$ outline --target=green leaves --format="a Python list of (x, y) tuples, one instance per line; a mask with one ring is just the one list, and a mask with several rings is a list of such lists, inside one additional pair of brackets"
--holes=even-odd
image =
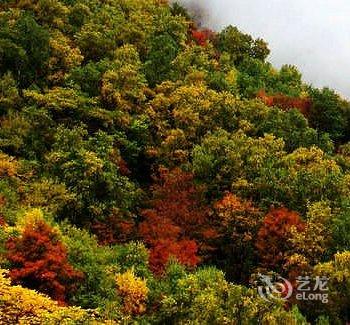
[(0, 63), (0, 73), (4, 73), (8, 71), (12, 71), (14, 76), (19, 83), (21, 87), (27, 87), (34, 83), (38, 83), (45, 74), (45, 69), (49, 55), (49, 33), (46, 28), (39, 25), (31, 15), (27, 14), (22, 14), (13, 25), (7, 20), (2, 19), (1, 23), (0, 42)]
[(170, 35), (164, 34), (165, 35), (155, 36), (152, 39), (148, 53), (146, 57), (145, 66), (145, 73), (148, 81), (152, 87), (163, 81), (169, 78), (170, 75), (171, 63), (175, 58), (179, 50), (179, 47), (176, 41)]
[(67, 188), (75, 194), (78, 200), (77, 205), (67, 209), (65, 216), (77, 223), (84, 224), (95, 219), (102, 218), (110, 213), (113, 208), (128, 211), (134, 205), (137, 195), (136, 186), (119, 173), (117, 164), (119, 155), (118, 151), (113, 148), (113, 137), (106, 134), (100, 131), (93, 137), (87, 137), (87, 131), (80, 127), (71, 130), (59, 128), (55, 138), (53, 149), (47, 156), (47, 171), (52, 175), (56, 177), (67, 186)]
[(254, 40), (250, 35), (240, 32), (237, 28), (230, 25), (223, 30), (219, 33), (215, 44), (218, 49), (222, 52), (226, 52), (230, 54), (231, 58), (233, 64), (239, 65), (245, 57), (249, 57), (264, 61), (271, 51), (267, 48), (267, 43), (260, 39)]
[(310, 93), (313, 105), (310, 115), (310, 125), (322, 132), (327, 132), (334, 141), (340, 141), (348, 138), (347, 129), (348, 131), (348, 118), (350, 110), (350, 105), (332, 90), (328, 88), (323, 88), (322, 90), (318, 89), (310, 89)]
[(344, 176), (335, 161), (329, 158), (319, 149), (315, 147), (307, 148), (299, 148), (290, 154), (286, 154), (284, 150), (284, 143), (281, 139), (277, 139), (271, 135), (266, 135), (262, 138), (250, 138), (241, 131), (231, 134), (221, 131), (204, 138), (202, 144), (194, 147), (193, 154), (193, 166), (195, 174), (208, 185), (215, 196), (222, 191), (233, 189), (245, 196), (252, 197), (263, 206), (267, 207), (271, 204), (282, 204), (298, 211), (305, 211), (306, 205), (308, 201), (314, 202), (326, 199), (332, 200), (335, 204), (343, 193), (342, 183)]

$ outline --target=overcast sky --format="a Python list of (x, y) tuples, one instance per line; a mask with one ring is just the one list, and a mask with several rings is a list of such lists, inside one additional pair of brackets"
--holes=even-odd
[(243, 31), (249, 33), (255, 37), (260, 37), (267, 41), (271, 50), (270, 61), (277, 67), (284, 63), (295, 64), (303, 74), (304, 80), (316, 86), (328, 86), (335, 89), (344, 96), (350, 98), (350, 0), (209, 0), (199, 0), (195, 1), (183, 0), (184, 3), (196, 3), (204, 6), (208, 9), (206, 14), (211, 28), (220, 29), (229, 24), (236, 25)]

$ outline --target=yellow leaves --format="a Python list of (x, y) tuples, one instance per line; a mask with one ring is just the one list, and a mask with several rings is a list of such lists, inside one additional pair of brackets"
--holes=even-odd
[(176, 89), (173, 93), (169, 95), (171, 105), (173, 106), (172, 115), (175, 121), (176, 127), (183, 129), (186, 133), (187, 137), (194, 138), (200, 129), (208, 129), (213, 122), (213, 115), (217, 114), (216, 104), (219, 100), (219, 95), (214, 91), (209, 89), (203, 84), (196, 84), (198, 85), (182, 86)]
[(350, 251), (346, 251), (342, 252), (339, 252), (334, 255), (334, 259), (331, 261), (319, 264), (315, 266), (313, 272), (314, 276), (325, 277), (327, 278), (327, 292), (329, 296), (329, 303), (325, 305), (325, 310), (330, 314), (336, 315), (340, 315), (343, 311), (348, 310), (349, 306), (350, 286)]
[(122, 68), (121, 66), (117, 71), (112, 70), (108, 71), (103, 75), (101, 89), (101, 96), (104, 101), (108, 105), (112, 108), (122, 109), (122, 111), (129, 111), (136, 106), (133, 104), (142, 102), (145, 98), (143, 91), (144, 89), (144, 81), (142, 76), (139, 72), (134, 66), (129, 64), (125, 64)]
[(83, 60), (83, 57), (78, 47), (73, 47), (71, 40), (59, 31), (55, 31), (51, 37), (49, 42), (51, 50), (51, 56), (49, 60), (50, 75), (48, 76), (48, 80), (56, 84), (63, 81), (67, 72), (71, 69), (80, 65)]
[(247, 120), (243, 119), (239, 120), (238, 124), (238, 128), (243, 131), (243, 132), (247, 134), (252, 131), (254, 130), (254, 124)]
[(14, 177), (18, 174), (17, 173), (19, 167), (19, 163), (13, 158), (5, 154), (1, 153), (0, 154), (0, 178), (5, 177)]
[(330, 207), (327, 202), (326, 202), (320, 201), (322, 202), (316, 202), (308, 206), (307, 217), (307, 219), (311, 222), (317, 222), (321, 224), (326, 225), (332, 218), (332, 211)]
[(57, 0), (19, 0), (18, 7), (22, 9), (30, 9), (34, 11), (38, 20), (42, 23), (46, 23), (52, 25), (50, 26), (56, 27), (62, 29), (65, 27), (66, 20), (69, 10), (61, 1)]
[(174, 147), (175, 148), (177, 147), (179, 143), (183, 145), (184, 144), (187, 142), (186, 139), (184, 132), (180, 129), (174, 129), (170, 130), (166, 138), (162, 144), (165, 145), (170, 148)]
[(334, 255), (334, 260), (329, 262), (317, 264), (314, 269), (314, 274), (322, 276), (328, 276), (330, 283), (334, 284), (338, 284), (338, 288), (344, 289), (344, 291), (348, 290), (350, 282), (350, 251), (346, 251), (342, 252), (339, 252)]
[(292, 167), (291, 170), (306, 170), (310, 173), (318, 173), (323, 176), (327, 176), (327, 174), (331, 172), (340, 173), (340, 168), (337, 164), (335, 160), (327, 159), (327, 158), (322, 150), (314, 146), (310, 148), (299, 148), (289, 155), (285, 156), (284, 162)]
[(136, 277), (133, 270), (129, 270), (124, 273), (118, 274), (116, 278), (117, 288), (118, 293), (122, 297), (124, 310), (128, 314), (133, 314), (138, 315), (143, 314), (146, 310), (146, 301), (149, 290), (146, 284), (146, 280)]
[(284, 270), (289, 271), (289, 274), (292, 275), (293, 270), (297, 270), (298, 274), (299, 273), (303, 270), (308, 270), (310, 263), (308, 259), (303, 255), (295, 253), (290, 256), (288, 256), (287, 255), (286, 260), (283, 266)]
[(312, 147), (310, 148), (299, 148), (289, 155), (291, 161), (292, 161), (297, 165), (303, 165), (311, 163), (320, 162), (324, 159), (324, 154), (322, 150), (316, 147)]
[(17, 221), (16, 228), (22, 232), (23, 230), (28, 224), (33, 225), (37, 224), (39, 222), (44, 220), (44, 215), (42, 210), (37, 208), (35, 208), (28, 211)]
[[(52, 222), (49, 215), (44, 214), (43, 210), (39, 208), (33, 208), (26, 211), (18, 213), (18, 214), (15, 226), (11, 227), (9, 226), (4, 229), (10, 236), (21, 236), (26, 227), (30, 227), (35, 230), (41, 222), (47, 223), (51, 224)], [(52, 234), (58, 239), (61, 235), (60, 228), (56, 225), (52, 227)]]
[(12, 108), (15, 108), (19, 106), (21, 102), (21, 97), (19, 96), (19, 92), (17, 88), (16, 82), (13, 77), (12, 73), (9, 72), (5, 74), (0, 78), (0, 107), (2, 107), (2, 109), (8, 110)]
[(20, 286), (11, 286), (10, 280), (7, 276), (7, 271), (0, 268), (0, 324), (54, 324), (72, 324), (86, 320), (87, 316), (86, 311), (76, 307), (62, 307), (56, 302), (44, 295), (40, 294), (33, 290), (27, 289)]
[(188, 149), (190, 145), (187, 140), (184, 131), (180, 129), (172, 129), (167, 132), (165, 140), (162, 142), (160, 147), (158, 151), (158, 156), (164, 157), (170, 161), (176, 163), (174, 164), (179, 164), (187, 161), (189, 155), (189, 151)]
[(339, 185), (339, 191), (341, 196), (348, 197), (350, 196), (350, 173), (346, 173), (341, 181)]
[(84, 176), (86, 177), (90, 177), (95, 174), (101, 173), (104, 165), (103, 160), (99, 158), (96, 154), (96, 153), (90, 151), (86, 151), (83, 157), (85, 165), (86, 163), (86, 168), (84, 172)]
[(207, 76), (207, 73), (203, 71), (192, 71), (194, 72), (190, 72), (184, 79), (184, 84), (191, 86), (201, 86), (205, 85)]
[(309, 324), (306, 320), (302, 319), (296, 317), (294, 313), (281, 309), (281, 310), (274, 312), (268, 312), (263, 316), (262, 325), (278, 325), (282, 324), (287, 325), (305, 325)]
[(247, 190), (252, 189), (254, 185), (246, 179), (243, 177), (238, 177), (232, 182), (231, 186), (232, 190)]
[(51, 179), (42, 179), (42, 180), (35, 182), (34, 181), (24, 194), (22, 205), (26, 206), (35, 207), (40, 207), (44, 209), (53, 213), (57, 212), (57, 211), (68, 203), (74, 201), (75, 197), (74, 194), (69, 192), (66, 187), (62, 184), (58, 184)]
[[(291, 235), (289, 241), (292, 245), (291, 255), (299, 258), (304, 261), (298, 261), (305, 266), (308, 265), (314, 265), (319, 262), (330, 243), (331, 237), (331, 232), (329, 226), (329, 224), (332, 218), (332, 213), (331, 209), (326, 202), (317, 202), (309, 205), (307, 213), (307, 220), (303, 231), (298, 231), (294, 226), (290, 230)], [(293, 264), (291, 260), (292, 257), (288, 257), (288, 263)]]
[(350, 251), (346, 251), (341, 253), (340, 252), (336, 253), (334, 257), (335, 261), (335, 267), (339, 269), (344, 270), (350, 273)]
[[(24, 91), (25, 98), (34, 102), (38, 105), (46, 108), (50, 110), (59, 111), (65, 111), (67, 110), (76, 111), (82, 108), (85, 103), (85, 99), (79, 96), (79, 95), (75, 90), (66, 88), (56, 87), (51, 89), (47, 92), (43, 94), (37, 91), (33, 90), (28, 90)], [(94, 102), (89, 99), (88, 101), (92, 104)]]
[(197, 128), (200, 124), (200, 120), (199, 113), (194, 111), (191, 107), (186, 105), (178, 108), (173, 111), (173, 115), (175, 120), (178, 127), (186, 128), (187, 133), (189, 133), (189, 135), (194, 136)]
[(143, 74), (141, 72), (141, 63), (137, 49), (131, 45), (126, 45), (115, 50), (113, 54), (114, 60), (114, 68), (104, 73), (101, 82), (101, 96), (104, 102), (112, 109), (120, 109), (125, 112), (128, 112), (132, 109), (138, 109), (137, 105), (144, 101), (145, 97), (144, 93), (146, 84)]
[(126, 44), (126, 45), (120, 47), (114, 51), (113, 56), (114, 60), (116, 60), (116, 62), (121, 62), (124, 64), (129, 64), (133, 65), (137, 68), (141, 68), (141, 64), (142, 65), (140, 60), (138, 51), (137, 51), (136, 47), (130, 44)]
[(238, 74), (237, 70), (233, 69), (229, 71), (228, 72), (226, 75), (226, 80), (232, 87), (236, 87), (237, 83), (237, 78)]
[(199, 72), (200, 71), (204, 72), (208, 71), (213, 68), (212, 64), (214, 64), (210, 60), (208, 53), (206, 53), (206, 48), (199, 46), (188, 46), (182, 51), (181, 51), (172, 63), (173, 69), (179, 74), (179, 78), (183, 78), (190, 73), (192, 73), (195, 71)]

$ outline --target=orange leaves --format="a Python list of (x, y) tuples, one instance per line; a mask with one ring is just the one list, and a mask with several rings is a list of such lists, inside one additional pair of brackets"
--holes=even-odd
[(159, 240), (166, 239), (176, 240), (181, 234), (181, 228), (172, 222), (172, 220), (168, 218), (163, 218), (153, 209), (146, 209), (148, 210), (143, 210), (142, 214), (145, 219), (139, 226), (139, 232), (146, 244), (151, 245), (155, 245)]
[(156, 179), (157, 183), (151, 188), (153, 196), (150, 202), (150, 208), (142, 211), (142, 215), (144, 220), (139, 227), (139, 233), (143, 240), (150, 248), (150, 264), (154, 272), (158, 274), (162, 272), (168, 260), (172, 256), (182, 263), (189, 266), (195, 266), (199, 261), (197, 254), (199, 241), (202, 245), (202, 240), (210, 235), (208, 231), (208, 208), (202, 203), (203, 199), (203, 188), (194, 184), (193, 174), (184, 172), (178, 168), (171, 171), (164, 168), (159, 170), (160, 176)]
[(261, 217), (261, 213), (259, 209), (255, 208), (251, 202), (242, 199), (233, 194), (228, 192), (223, 198), (214, 205), (214, 211), (215, 221), (214, 229), (218, 232), (217, 245), (217, 250), (214, 257), (218, 259), (218, 264), (225, 269), (226, 274), (231, 278), (238, 281), (245, 280), (250, 271), (255, 259), (254, 245), (257, 229), (260, 223)]
[(185, 235), (190, 233), (195, 236), (200, 233), (208, 215), (208, 208), (203, 203), (204, 188), (195, 184), (191, 173), (184, 172), (180, 169), (176, 168), (171, 171), (162, 167), (158, 180), (156, 179), (157, 183), (151, 188), (153, 197), (150, 203), (151, 209), (143, 210), (143, 216), (147, 219), (151, 218), (166, 221), (174, 226), (181, 229), (178, 235)]
[(244, 228), (248, 231), (253, 230), (256, 226), (259, 220), (260, 211), (252, 205), (251, 201), (245, 201), (235, 195), (231, 193), (227, 193), (221, 200), (216, 203), (214, 207), (217, 215), (219, 219), (220, 225), (224, 227), (228, 227), (233, 224), (237, 224), (233, 227), (237, 229), (238, 224), (240, 224), (240, 228)]
[(151, 269), (154, 273), (159, 275), (163, 272), (164, 268), (171, 258), (175, 258), (179, 263), (188, 267), (194, 267), (201, 261), (197, 255), (198, 249), (197, 243), (193, 240), (180, 240), (174, 241), (170, 239), (162, 239), (155, 242), (154, 246), (151, 248), (149, 260)]
[(295, 108), (299, 110), (305, 117), (309, 117), (312, 104), (310, 98), (303, 98), (287, 96), (282, 94), (272, 95), (274, 96), (269, 96), (262, 90), (258, 92), (257, 97), (263, 100), (264, 103), (268, 106), (276, 106), (281, 108), (284, 110), (289, 110)]
[(214, 34), (214, 33), (212, 30), (208, 29), (200, 29), (202, 30), (196, 29), (192, 29), (191, 31), (191, 35), (195, 42), (200, 46), (206, 46), (209, 40), (213, 38)]
[(12, 268), (10, 271), (10, 276), (13, 282), (21, 284), (29, 288), (38, 290), (46, 294), (62, 303), (66, 302), (66, 297), (69, 292), (75, 288), (74, 283), (83, 277), (82, 273), (77, 271), (68, 263), (66, 249), (59, 240), (57, 232), (41, 220), (34, 223), (28, 223), (25, 228), (22, 235), (17, 238), (10, 238), (7, 243), (8, 252), (7, 257), (12, 264)]
[(276, 209), (273, 209), (265, 216), (263, 224), (259, 230), (256, 244), (256, 248), (258, 249), (260, 258), (264, 267), (277, 267), (282, 265), (285, 258), (285, 254), (290, 248), (290, 244), (288, 240), (291, 236), (291, 229), (293, 226), (296, 231), (303, 231), (305, 226), (298, 213), (289, 210), (285, 208), (280, 208)]

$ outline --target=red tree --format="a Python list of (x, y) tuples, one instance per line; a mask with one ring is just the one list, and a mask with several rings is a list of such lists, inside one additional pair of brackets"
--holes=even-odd
[(125, 243), (131, 241), (135, 234), (135, 224), (133, 220), (124, 218), (117, 214), (108, 217), (103, 221), (96, 221), (91, 225), (91, 229), (94, 235), (95, 234), (100, 245), (113, 245), (119, 243)]
[(287, 96), (282, 94), (278, 94), (270, 96), (268, 96), (262, 89), (257, 95), (258, 98), (262, 99), (267, 106), (276, 106), (286, 111), (295, 108), (299, 110), (305, 117), (309, 116), (312, 105), (311, 99), (307, 98), (303, 98)]
[(161, 275), (163, 271), (165, 266), (171, 258), (175, 258), (180, 263), (189, 267), (194, 267), (201, 261), (197, 255), (198, 249), (197, 243), (193, 240), (180, 240), (174, 241), (171, 239), (162, 239), (157, 241), (150, 251), (150, 256), (149, 261), (151, 270), (156, 274)]
[(150, 202), (150, 208), (142, 211), (142, 215), (144, 220), (139, 227), (139, 233), (143, 240), (150, 248), (150, 264), (154, 272), (160, 274), (164, 269), (164, 267), (171, 256), (175, 257), (179, 262), (189, 266), (194, 266), (200, 261), (196, 251), (203, 252), (209, 248), (207, 241), (213, 235), (208, 224), (209, 210), (203, 203), (203, 188), (194, 184), (192, 174), (184, 172), (178, 168), (171, 171), (164, 169), (160, 169), (160, 175), (155, 184), (151, 189), (153, 196)]
[[(6, 198), (2, 195), (0, 194), (0, 211), (1, 211), (1, 207), (2, 209), (6, 204)], [(1, 212), (0, 213), (0, 226), (4, 226), (6, 225), (6, 221), (4, 217), (1, 213)]]
[(277, 269), (283, 264), (285, 257), (285, 253), (290, 249), (288, 240), (290, 237), (290, 230), (293, 225), (299, 231), (304, 231), (304, 224), (300, 218), (299, 214), (293, 211), (291, 211), (285, 208), (279, 208), (277, 209), (272, 209), (265, 217), (263, 223), (258, 232), (256, 244), (259, 254), (259, 256), (263, 266), (266, 267)]
[(208, 29), (200, 29), (202, 30), (196, 29), (195, 28), (191, 30), (191, 35), (196, 44), (201, 46), (205, 46), (209, 43), (207, 42), (212, 39), (214, 35), (214, 33), (212, 30)]
[(6, 245), (8, 250), (7, 257), (12, 264), (10, 272), (10, 276), (13, 282), (44, 293), (63, 304), (65, 303), (67, 294), (75, 289), (75, 283), (83, 278), (83, 274), (77, 271), (68, 263), (66, 249), (59, 240), (57, 232), (43, 221), (39, 221), (34, 224), (28, 224), (24, 230), (22, 236), (15, 238), (10, 238)]

